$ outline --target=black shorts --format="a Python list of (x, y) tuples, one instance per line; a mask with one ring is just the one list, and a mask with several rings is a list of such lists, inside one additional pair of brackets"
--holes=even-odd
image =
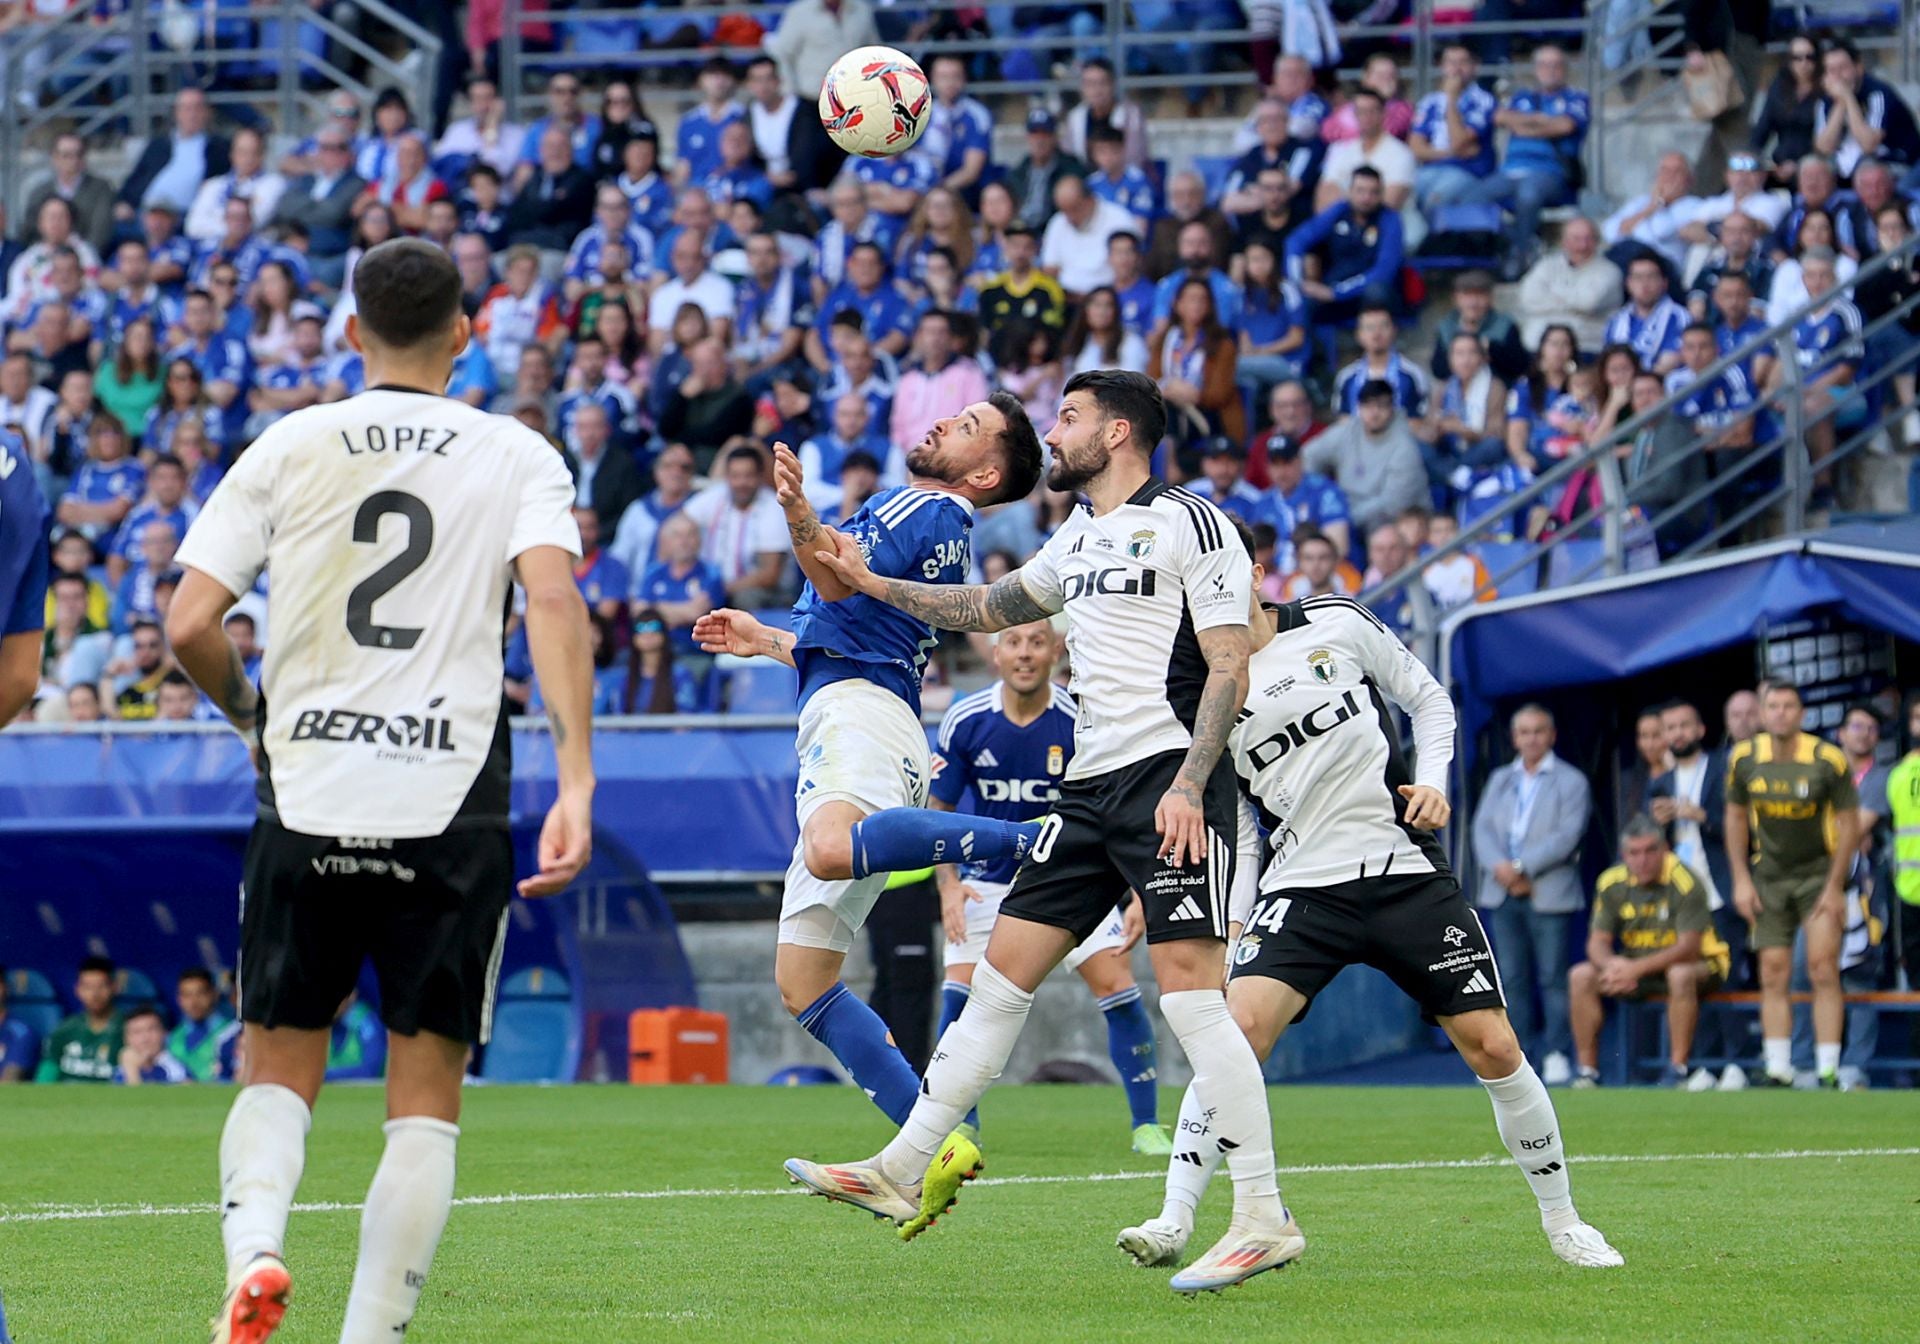
[(512, 842), (506, 826), (462, 829), (435, 837), (386, 840), (347, 840), (296, 833), (264, 817), (255, 823), (245, 858), (238, 973), (242, 1020), (268, 1027), (327, 1028), (370, 957), (378, 978), (381, 1020), (388, 1029), (406, 1037), (424, 1031), (477, 1045), (487, 1041), (514, 877)]
[(1238, 831), (1238, 793), (1230, 765), (1223, 758), (1208, 781), (1202, 804), (1209, 835), (1208, 861), (1176, 868), (1162, 859), (1163, 845), (1155, 826), (1155, 808), (1180, 771), (1185, 752), (1167, 752), (1098, 776), (1064, 783), (1040, 834), (1001, 905), (1002, 913), (1071, 931), (1076, 945), (1094, 932), (1130, 888), (1142, 899), (1148, 942), (1225, 937)]
[(1359, 879), (1323, 888), (1293, 889), (1259, 895), (1234, 952), (1231, 977), (1258, 975), (1280, 980), (1309, 1000), (1296, 1019), (1304, 1018), (1315, 995), (1348, 965), (1363, 964), (1378, 968), (1419, 1005), (1426, 1020), (1506, 1005), (1490, 944), (1482, 924), (1451, 875), (1429, 874), (1382, 879)]

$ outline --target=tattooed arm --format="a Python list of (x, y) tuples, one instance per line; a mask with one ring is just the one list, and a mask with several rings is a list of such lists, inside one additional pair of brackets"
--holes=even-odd
[(857, 545), (851, 539), (836, 534), (837, 554), (820, 553), (819, 559), (839, 576), (846, 586), (907, 612), (935, 628), (971, 632), (992, 632), (1051, 616), (1059, 608), (1046, 606), (1028, 587), (1017, 569), (990, 585), (935, 585), (879, 576), (870, 571)]
[(1208, 668), (1191, 732), (1192, 742), (1177, 777), (1156, 806), (1155, 823), (1163, 843), (1162, 853), (1168, 854), (1176, 867), (1189, 858), (1195, 865), (1206, 863), (1208, 842), (1203, 804), (1205, 787), (1220, 757), (1248, 691), (1248, 662), (1252, 642), (1245, 625), (1211, 627), (1198, 632), (1197, 638)]
[(854, 590), (846, 585), (833, 570), (820, 562), (817, 552), (836, 549), (837, 532), (821, 522), (804, 492), (804, 478), (799, 459), (785, 443), (775, 443), (774, 448), (774, 474), (776, 495), (786, 517), (794, 555), (804, 575), (824, 601), (837, 601), (851, 595)]
[(586, 607), (572, 576), (572, 555), (556, 546), (533, 546), (514, 559), (515, 574), (527, 593), (526, 623), (529, 651), (545, 702), (558, 773), (558, 795), (545, 820), (538, 843), (538, 873), (518, 884), (523, 897), (547, 896), (563, 890), (586, 864), (591, 854), (591, 805), (595, 782), (591, 753), (592, 649)]
[(239, 652), (226, 633), (221, 620), (238, 598), (205, 572), (188, 567), (184, 573), (169, 610), (166, 633), (176, 659), (188, 675), (209, 697), (252, 748), (257, 745), (258, 691), (246, 677)]

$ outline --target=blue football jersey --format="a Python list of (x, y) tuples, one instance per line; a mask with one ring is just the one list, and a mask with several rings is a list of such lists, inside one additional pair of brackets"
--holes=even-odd
[[(1050, 707), (1025, 727), (1014, 724), (1004, 711), (1004, 682), (955, 701), (940, 725), (930, 793), (959, 811), (1011, 822), (1031, 822), (1049, 811), (1074, 750), (1075, 703), (1064, 687), (1052, 686)], [(963, 880), (1010, 883), (1019, 864), (1011, 858), (962, 865)], [(961, 799), (971, 793), (971, 805), (961, 807)]]
[[(937, 637), (928, 624), (859, 592), (836, 602), (823, 601), (811, 583), (807, 583), (794, 607), (795, 655), (802, 706), (819, 687), (841, 680), (864, 678), (895, 693), (919, 714), (922, 669)], [(970, 568), (971, 504), (957, 495), (907, 486), (881, 491), (838, 529), (859, 544), (870, 568), (877, 575), (934, 584), (964, 584)]]
[(35, 477), (32, 461), (20, 437), (0, 430), (0, 638), (44, 629), (46, 597), (49, 580), (49, 507)]

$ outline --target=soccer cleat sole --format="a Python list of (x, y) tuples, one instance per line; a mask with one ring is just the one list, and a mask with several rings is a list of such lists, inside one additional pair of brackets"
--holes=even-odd
[(222, 1303), (220, 1311), (213, 1324), (212, 1344), (264, 1344), (278, 1329), (290, 1304), (292, 1293), (290, 1276), (284, 1265), (277, 1263), (248, 1271)]
[(925, 1212), (901, 1225), (898, 1234), (902, 1241), (909, 1241), (933, 1227), (939, 1219), (953, 1209), (958, 1199), (960, 1188), (976, 1179), (985, 1166), (985, 1161), (983, 1156), (960, 1174), (955, 1191), (937, 1211)]
[(1288, 1269), (1297, 1262), (1298, 1256), (1253, 1272), (1231, 1282), (1208, 1286), (1176, 1287), (1172, 1289), (1177, 1295), (1188, 1297), (1196, 1297), (1202, 1294), (1218, 1294), (1247, 1283), (1263, 1274)]

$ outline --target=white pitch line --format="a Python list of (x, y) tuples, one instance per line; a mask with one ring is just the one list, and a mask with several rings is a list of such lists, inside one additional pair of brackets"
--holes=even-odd
[[(768, 1189), (702, 1188), (585, 1192), (541, 1192), (464, 1196), (452, 1201), (457, 1208), (528, 1204), (786, 1196), (807, 1193), (795, 1186)], [(1920, 1156), (1920, 1147), (1867, 1147), (1839, 1149), (1792, 1149), (1755, 1152), (1725, 1152), (1574, 1155), (1567, 1160), (1582, 1165), (1747, 1161), (1776, 1161)], [(42, 1204), (9, 1210), (0, 1208), (0, 1225), (147, 1217), (206, 1216), (217, 1212), (214, 1203), (183, 1205), (126, 1204), (116, 1205)], [(1494, 1168), (1509, 1165), (1514, 1159), (1503, 1153), (1463, 1159), (1365, 1163), (1312, 1164), (1277, 1167), (1278, 1174), (1284, 1176)], [(1163, 1179), (1163, 1170), (1064, 1175), (1031, 1175), (983, 1178), (972, 1183), (977, 1186), (1025, 1186)], [(360, 1212), (364, 1205), (357, 1202), (322, 1201), (294, 1204), (295, 1213)]]

